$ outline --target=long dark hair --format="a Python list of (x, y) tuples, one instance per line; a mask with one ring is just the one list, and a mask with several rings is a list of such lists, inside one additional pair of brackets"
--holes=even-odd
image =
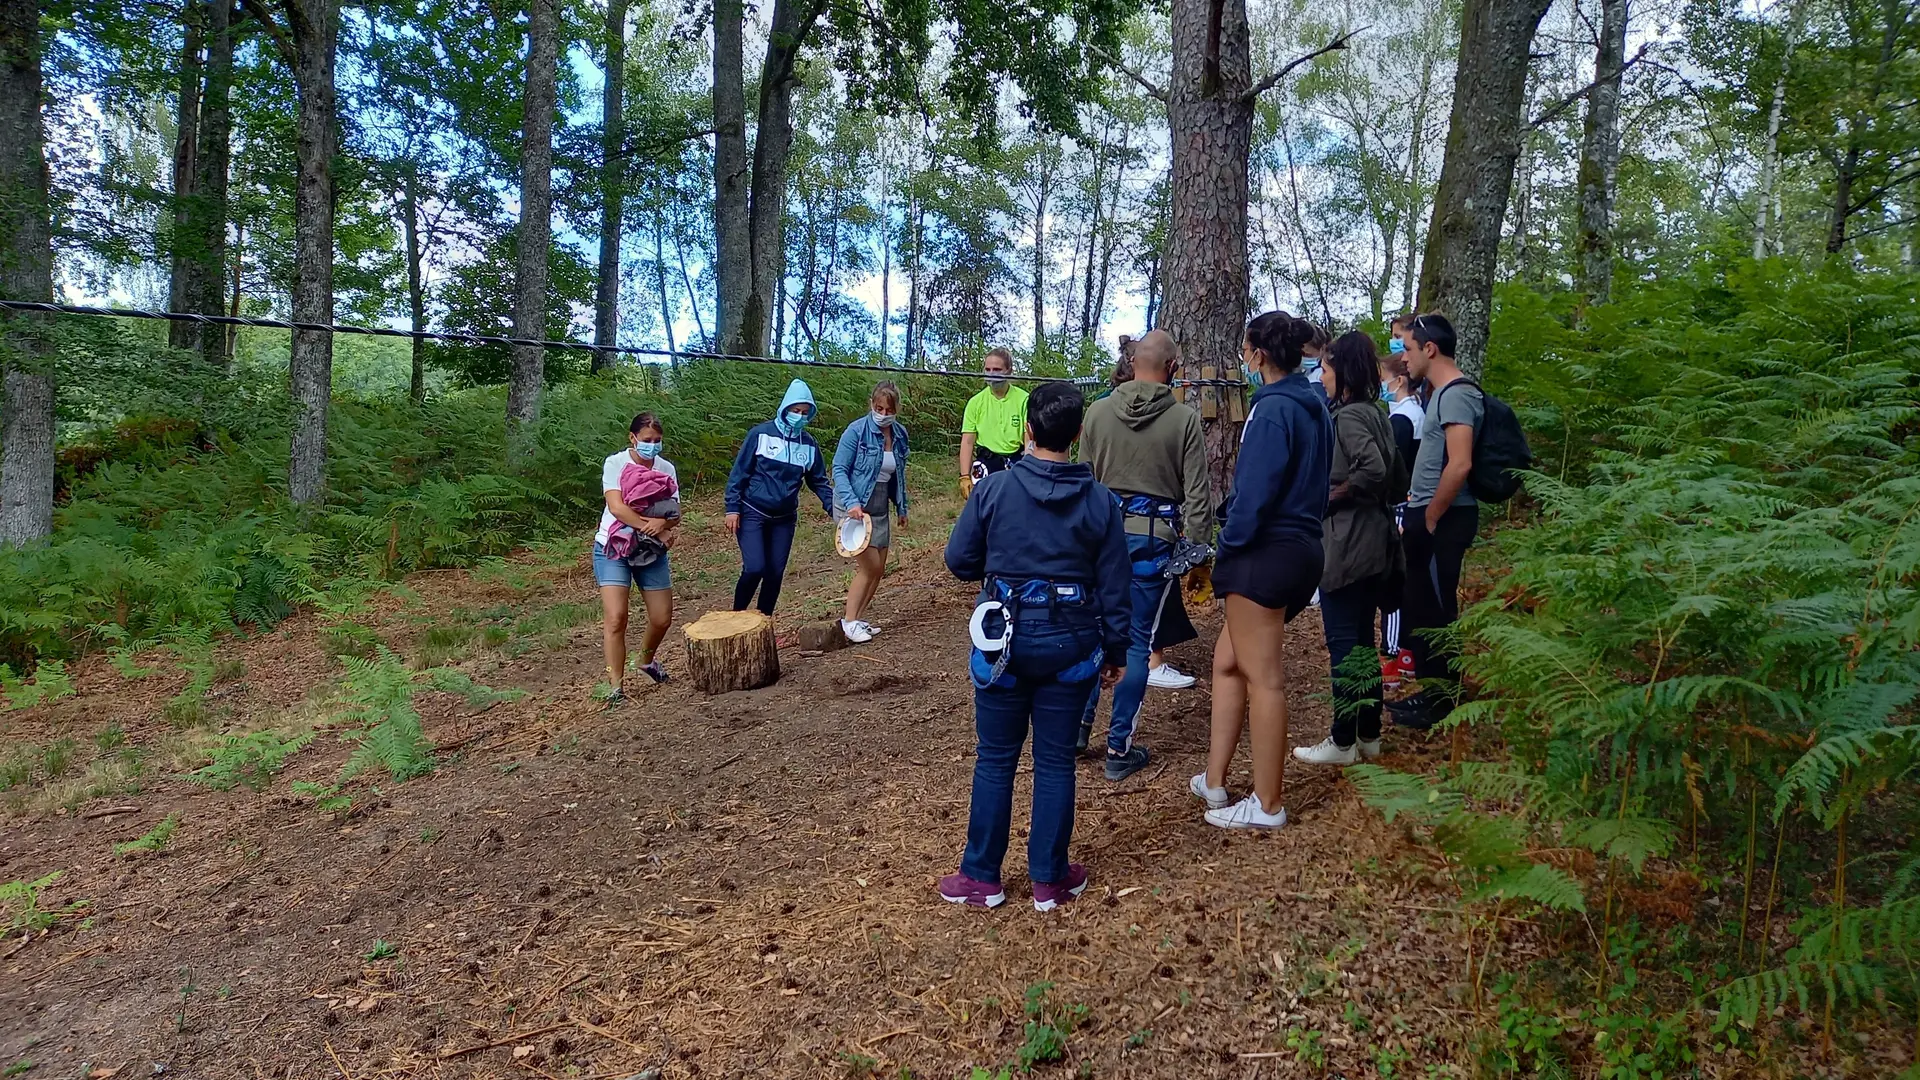
[(1245, 335), (1246, 343), (1266, 356), (1285, 375), (1295, 371), (1301, 366), (1303, 349), (1313, 338), (1316, 329), (1306, 320), (1296, 318), (1285, 312), (1276, 310), (1267, 312), (1255, 317), (1248, 325)]
[(1334, 373), (1334, 390), (1330, 399), (1335, 403), (1362, 402), (1374, 400), (1378, 393), (1380, 362), (1372, 336), (1359, 331), (1349, 331), (1333, 342), (1326, 364)]

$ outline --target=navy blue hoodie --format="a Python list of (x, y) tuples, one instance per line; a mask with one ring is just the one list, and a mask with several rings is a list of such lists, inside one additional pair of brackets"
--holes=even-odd
[(802, 484), (814, 491), (829, 514), (832, 510), (832, 487), (825, 460), (815, 439), (803, 431), (796, 435), (788, 431), (782, 418), (793, 405), (803, 402), (817, 412), (811, 390), (804, 381), (795, 378), (789, 386), (774, 420), (751, 427), (732, 466), (725, 494), (725, 513), (736, 514), (749, 510), (765, 518), (782, 522), (795, 518)]
[(978, 581), (994, 576), (1013, 584), (1033, 578), (1080, 585), (1090, 590), (1100, 622), (1103, 647), (1109, 663), (1123, 663), (1129, 640), (1132, 571), (1121, 513), (1109, 489), (1095, 481), (1087, 464), (1050, 462), (1029, 455), (977, 484), (952, 531), (945, 552), (946, 566), (962, 581)]
[(1305, 376), (1299, 372), (1262, 386), (1252, 398), (1239, 449), (1232, 488), (1217, 541), (1217, 554), (1223, 558), (1281, 542), (1320, 541), (1329, 492), (1332, 439), (1331, 422), (1326, 407), (1314, 394)]

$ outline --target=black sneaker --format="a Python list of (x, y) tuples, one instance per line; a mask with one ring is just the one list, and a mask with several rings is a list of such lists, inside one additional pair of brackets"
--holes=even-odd
[(1386, 702), (1387, 708), (1395, 725), (1409, 730), (1424, 731), (1432, 729), (1445, 715), (1436, 712), (1432, 701), (1421, 691), (1402, 700)]
[(1151, 758), (1146, 747), (1136, 745), (1125, 755), (1115, 755), (1109, 752), (1105, 760), (1105, 777), (1110, 781), (1120, 781), (1144, 769)]
[(605, 708), (610, 710), (625, 706), (627, 699), (622, 689), (616, 687), (606, 697), (603, 702)]
[(1078, 729), (1076, 740), (1076, 753), (1083, 755), (1088, 751), (1092, 732), (1092, 725), (1083, 723)]

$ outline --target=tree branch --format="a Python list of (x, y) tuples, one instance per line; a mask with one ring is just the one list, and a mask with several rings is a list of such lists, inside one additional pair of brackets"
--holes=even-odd
[(1121, 60), (1096, 45), (1089, 45), (1089, 51), (1131, 78), (1152, 97), (1166, 105), (1169, 100), (1167, 91), (1153, 82), (1141, 73), (1130, 67)]
[(1848, 242), (1910, 224), (1920, 223), (1920, 215), (1915, 215), (1888, 222), (1884, 222), (1849, 233), (1844, 239)]
[(1346, 49), (1351, 38), (1371, 27), (1363, 26), (1344, 32), (1323, 47), (1295, 58), (1248, 89), (1240, 98), (1242, 103), (1251, 104), (1262, 94), (1276, 86), (1291, 71), (1325, 54)]
[(1920, 177), (1920, 169), (1915, 169), (1891, 179), (1870, 189), (1868, 193), (1848, 208), (1849, 215), (1863, 210), (1902, 184)]
[(1574, 104), (1590, 95), (1595, 89), (1624, 75), (1626, 71), (1642, 61), (1653, 43), (1644, 43), (1632, 58), (1624, 62), (1617, 70), (1599, 78), (1561, 99), (1527, 124), (1525, 131), (1533, 131), (1554, 120)]
[(273, 19), (272, 14), (261, 0), (241, 0), (242, 7), (253, 15), (258, 22), (264, 27), (273, 40), (277, 50), (290, 70), (296, 66), (297, 56), (292, 42), (282, 27)]

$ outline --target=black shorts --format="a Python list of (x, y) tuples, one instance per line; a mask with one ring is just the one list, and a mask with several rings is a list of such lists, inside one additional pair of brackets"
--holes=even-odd
[(1222, 596), (1238, 595), (1269, 609), (1282, 610), (1289, 621), (1307, 606), (1318, 587), (1323, 571), (1324, 555), (1320, 540), (1309, 540), (1271, 542), (1246, 550), (1233, 552), (1217, 560), (1212, 576), (1215, 591)]
[(974, 465), (972, 470), (976, 480), (982, 479), (987, 475), (1005, 470), (1024, 456), (1024, 448), (1019, 448), (1009, 454), (1003, 454), (976, 444), (974, 452)]

